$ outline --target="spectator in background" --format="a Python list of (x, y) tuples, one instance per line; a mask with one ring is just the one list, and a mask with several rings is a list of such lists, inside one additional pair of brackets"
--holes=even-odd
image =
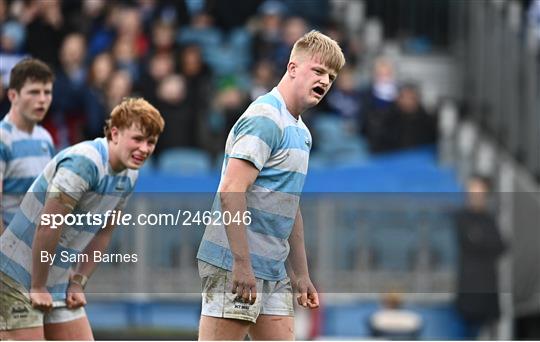
[(153, 103), (157, 97), (157, 91), (158, 85), (165, 77), (174, 73), (174, 61), (172, 53), (158, 53), (151, 56), (146, 64), (146, 69), (143, 73), (139, 88), (144, 98)]
[(203, 61), (200, 47), (195, 44), (190, 44), (183, 47), (179, 54), (178, 61), (178, 68), (180, 73), (184, 78), (186, 85), (186, 95), (189, 100), (191, 109), (193, 114), (197, 119), (198, 129), (198, 145), (210, 151), (211, 149), (209, 145), (213, 140), (211, 134), (209, 111), (211, 106), (211, 100), (214, 95), (214, 89), (212, 77), (212, 72), (208, 65)]
[(119, 9), (112, 3), (108, 3), (103, 0), (84, 0), (82, 10), (82, 17), (80, 29), (88, 37), (88, 58), (91, 59), (100, 53), (107, 51), (112, 45), (116, 36), (115, 27), (115, 23), (117, 20)]
[(244, 26), (248, 19), (256, 13), (258, 7), (263, 0), (239, 0), (233, 1), (211, 0), (205, 0), (205, 9), (214, 19), (217, 26), (225, 31), (229, 31), (232, 29)]
[(5, 22), (0, 26), (1, 35), (0, 38), (0, 75), (2, 78), (5, 86), (7, 86), (9, 81), (9, 74), (11, 70), (24, 56), (22, 52), (26, 34), (26, 29), (22, 24), (14, 20)]
[(144, 24), (144, 30), (149, 31), (152, 23), (160, 21), (169, 25), (174, 25), (176, 24), (182, 26), (189, 23), (189, 15), (185, 0), (137, 0), (137, 4), (140, 11), (142, 20)]
[(151, 54), (162, 53), (175, 53), (175, 29), (172, 23), (161, 21), (156, 21), (152, 26), (151, 44), (150, 51)]
[(505, 248), (495, 219), (488, 209), (488, 200), (490, 189), (490, 179), (475, 174), (467, 183), (468, 201), (468, 206), (455, 214), (455, 223), (457, 228), (459, 255), (456, 305), (458, 310), (468, 324), (469, 330), (468, 338), (475, 339), (482, 328), (491, 326), (498, 318), (500, 314), (497, 262)]
[(86, 139), (92, 139), (101, 136), (106, 117), (107, 109), (107, 103), (105, 95), (107, 84), (114, 70), (114, 62), (111, 55), (108, 53), (101, 53), (95, 57), (90, 66), (90, 67), (87, 79), (87, 85), (88, 89), (85, 95), (85, 103), (86, 121), (85, 132), (84, 132)]
[(139, 81), (140, 68), (136, 54), (136, 47), (133, 40), (126, 36), (119, 36), (115, 42), (113, 46), (113, 55), (117, 68), (126, 71), (135, 82)]
[(292, 0), (282, 0), (285, 5), (290, 9), (291, 15), (297, 16), (301, 16), (307, 20), (312, 26), (319, 27), (324, 26), (327, 22), (328, 18), (328, 14), (331, 12), (331, 8), (329, 0), (309, 0), (309, 6), (306, 6), (304, 1)]
[(253, 101), (259, 97), (269, 92), (273, 87), (276, 83), (276, 74), (274, 66), (269, 60), (264, 59), (257, 62), (254, 66), (251, 79), (252, 79), (252, 83), (250, 87), (250, 100)]
[(5, 115), (2, 113), (6, 113), (8, 112), (10, 107), (10, 103), (7, 94), (7, 90), (3, 83), (3, 78), (1, 74), (0, 76), (0, 117), (2, 117)]
[(121, 102), (123, 98), (127, 97), (132, 96), (133, 81), (129, 73), (125, 71), (119, 70), (112, 74), (110, 79), (106, 88), (106, 100), (108, 111), (109, 112), (117, 105)]
[(336, 80), (334, 87), (329, 93), (326, 98), (324, 110), (335, 114), (347, 122), (348, 125), (352, 131), (357, 131), (362, 125), (361, 111), (362, 107), (362, 99), (360, 90), (356, 88), (356, 84), (353, 69), (349, 67), (345, 66), (341, 71), (339, 76)]
[(266, 0), (258, 9), (259, 18), (253, 35), (252, 46), (253, 61), (257, 61), (265, 58), (275, 62), (276, 53), (282, 38), (282, 26), (283, 18), (286, 13), (286, 8), (280, 1), (274, 0)]
[(200, 47), (194, 43), (183, 47), (179, 54), (178, 61), (178, 69), (185, 79), (187, 84), (188, 97), (192, 98), (198, 108), (198, 111), (206, 111), (209, 107), (209, 99), (211, 98), (212, 88), (212, 72), (207, 64), (203, 60)]
[(27, 34), (25, 44), (25, 51), (34, 57), (39, 59), (52, 66), (58, 66), (58, 54), (66, 29), (64, 25), (64, 18), (61, 9), (59, 0), (50, 0), (46, 1), (36, 0), (30, 0), (22, 4), (22, 8), (20, 9), (19, 20), (22, 24), (26, 26)]
[(150, 45), (150, 41), (143, 30), (141, 14), (137, 7), (122, 7), (117, 11), (115, 25), (116, 23), (117, 42), (120, 41), (124, 44), (131, 46), (132, 48), (133, 59), (141, 58), (148, 53)]
[(372, 152), (385, 152), (415, 147), (436, 142), (437, 127), (435, 117), (427, 113), (421, 103), (419, 91), (414, 84), (405, 84), (400, 87), (397, 99), (390, 107), (369, 112), (366, 118), (365, 133)]
[(190, 103), (187, 98), (186, 86), (184, 78), (176, 73), (165, 77), (158, 85), (157, 94), (156, 107), (161, 113), (164, 119), (170, 127), (174, 127), (174, 129), (164, 131), (156, 148), (156, 156), (166, 149), (176, 147), (198, 147), (198, 119)]
[(401, 296), (396, 293), (387, 293), (382, 296), (382, 308), (375, 312), (369, 319), (368, 326), (373, 337), (382, 339), (407, 340), (414, 340), (418, 339), (423, 325), (421, 316), (414, 312), (403, 308), (403, 301)]
[(437, 127), (435, 116), (427, 113), (421, 102), (419, 90), (417, 86), (413, 84), (405, 84), (400, 87), (396, 103), (391, 107), (389, 115), (389, 125), (393, 126), (391, 130), (396, 138), (395, 149), (404, 149), (429, 144), (436, 143)]
[(276, 52), (276, 64), (277, 70), (285, 70), (287, 65), (290, 52), (295, 42), (305, 34), (308, 30), (308, 25), (306, 21), (301, 17), (297, 16), (288, 18), (285, 22), (282, 34), (282, 42), (280, 43)]
[(5, 22), (7, 19), (8, 7), (6, 1), (7, 0), (0, 0), (0, 22)]
[(83, 140), (84, 136), (83, 132), (86, 118), (85, 97), (88, 90), (86, 83), (86, 68), (84, 62), (86, 47), (85, 37), (79, 33), (71, 33), (64, 38), (59, 55), (60, 67), (56, 70), (57, 78), (54, 89), (54, 100), (51, 110), (52, 114), (44, 125), (48, 128), (60, 147), (65, 147)]
[(394, 64), (388, 59), (384, 57), (378, 57), (373, 64), (373, 70), (372, 79), (368, 85), (364, 88), (365, 106), (365, 112), (369, 113), (388, 108), (393, 104), (397, 96), (398, 88)]
[(205, 147), (212, 155), (213, 157), (217, 157), (222, 150), (227, 137), (226, 135), (231, 129), (241, 113), (247, 108), (249, 104), (247, 95), (241, 89), (233, 85), (231, 85), (218, 90), (213, 103), (209, 120), (210, 128), (212, 132), (212, 139), (206, 142)]

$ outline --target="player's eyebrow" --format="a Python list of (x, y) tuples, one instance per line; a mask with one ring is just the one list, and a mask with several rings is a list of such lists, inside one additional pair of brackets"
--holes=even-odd
[(332, 72), (329, 68), (323, 65), (316, 65), (318, 66), (314, 66), (313, 69), (314, 70), (321, 72), (328, 73), (329, 77), (332, 82), (336, 79), (337, 76), (336, 73)]

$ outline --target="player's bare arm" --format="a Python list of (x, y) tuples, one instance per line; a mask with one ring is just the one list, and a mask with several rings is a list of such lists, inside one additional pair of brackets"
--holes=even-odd
[[(243, 301), (251, 304), (255, 303), (256, 297), (256, 282), (251, 263), (247, 238), (246, 229), (242, 222), (238, 223), (232, 222), (226, 228), (226, 232), (231, 250), (234, 259), (232, 272), (233, 276), (233, 286), (232, 293), (236, 293), (238, 297), (242, 297)], [(247, 161), (238, 159), (231, 158), (228, 163), (224, 178), (220, 189), (220, 193), (222, 210), (230, 212), (234, 215), (238, 212), (242, 215), (247, 209), (245, 193), (253, 183), (258, 175), (259, 171), (254, 165)]]
[[(4, 173), (0, 172), (0, 203), (2, 202), (3, 186), (3, 174)], [(5, 228), (4, 229), (3, 218), (3, 214), (1, 208), (0, 209), (0, 234), (1, 236), (3, 232)]]
[[(86, 298), (84, 292), (84, 286), (93, 273), (97, 265), (93, 258), (89, 258), (87, 262), (77, 264), (71, 277), (69, 286), (67, 290), (67, 294), (66, 303), (68, 308), (73, 309), (86, 305)], [(114, 230), (114, 226), (110, 221), (104, 228), (100, 230), (84, 250), (82, 254), (93, 255), (95, 251), (104, 253), (109, 245)]]
[(305, 249), (303, 222), (301, 211), (302, 210), (298, 209), (293, 229), (289, 238), (290, 251), (287, 262), (289, 266), (289, 275), (294, 289), (297, 294), (297, 300), (298, 304), (304, 307), (317, 308), (319, 304), (318, 294), (310, 278), (309, 274)]
[[(30, 296), (34, 308), (44, 311), (50, 311), (52, 308), (52, 297), (46, 287), (46, 283), (51, 265), (47, 262), (42, 262), (41, 256), (44, 251), (49, 255), (54, 255), (59, 241), (62, 230), (61, 226), (53, 229), (48, 225), (41, 225), (40, 223), (36, 230), (32, 246), (32, 274)], [(42, 215), (60, 214), (64, 216), (72, 212), (75, 205), (75, 200), (68, 195), (61, 192), (54, 191), (49, 193), (43, 208)]]

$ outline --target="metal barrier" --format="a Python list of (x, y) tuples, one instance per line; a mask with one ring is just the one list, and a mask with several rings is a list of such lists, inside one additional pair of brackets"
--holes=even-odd
[(508, 1), (452, 1), (454, 50), (460, 61), (464, 76), (462, 96), (466, 103), (470, 117), (478, 123), (483, 130), (493, 137), (498, 145), (507, 150), (532, 173), (540, 178), (540, 63), (538, 41), (533, 32), (522, 20), (523, 12), (520, 2), (514, 0)]
[[(321, 292), (363, 295), (386, 291), (397, 290), (413, 294), (423, 293), (448, 295), (454, 292), (457, 252), (454, 228), (451, 217), (452, 210), (461, 205), (460, 193), (445, 193), (357, 194), (312, 194), (305, 195), (302, 204), (307, 252), (312, 277), (316, 280)], [(119, 227), (115, 233), (109, 253), (134, 253), (138, 255), (137, 263), (107, 263), (100, 266), (89, 285), (88, 291), (91, 296), (123, 298), (171, 298), (194, 297), (200, 295), (200, 283), (197, 271), (196, 254), (204, 229), (203, 225), (191, 227), (168, 225), (157, 226)], [(131, 213), (168, 213), (180, 208), (184, 210), (209, 210), (213, 194), (177, 194), (135, 194), (130, 203)]]

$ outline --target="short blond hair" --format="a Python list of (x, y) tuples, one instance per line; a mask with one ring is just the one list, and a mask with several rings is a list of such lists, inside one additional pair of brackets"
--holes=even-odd
[(338, 73), (345, 64), (345, 57), (339, 45), (336, 41), (316, 30), (312, 30), (296, 41), (292, 49), (290, 57), (290, 62), (296, 59), (301, 55), (306, 55), (310, 57), (318, 56), (323, 64)]
[(165, 125), (164, 120), (158, 110), (148, 102), (142, 98), (124, 98), (121, 103), (114, 107), (109, 118), (106, 122), (104, 129), (104, 134), (108, 140), (112, 140), (111, 131), (111, 127), (117, 127), (118, 129), (129, 128), (134, 124), (138, 125), (146, 137), (157, 136), (162, 133)]

